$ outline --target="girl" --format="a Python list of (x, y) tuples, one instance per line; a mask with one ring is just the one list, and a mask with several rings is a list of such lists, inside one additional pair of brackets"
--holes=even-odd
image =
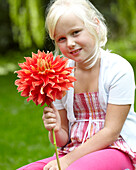
[[(92, 170), (124, 170), (126, 169), (133, 170), (136, 163), (136, 115), (134, 112), (134, 99), (135, 87), (133, 70), (128, 62), (118, 55), (102, 50), (107, 41), (107, 29), (104, 23), (104, 18), (88, 0), (55, 0), (50, 6), (46, 20), (46, 23), (51, 39), (55, 41), (57, 55), (60, 52), (69, 59), (69, 66), (76, 66), (73, 74), (77, 80), (74, 84), (74, 90), (72, 87), (61, 100), (56, 100), (51, 106), (51, 108), (47, 107), (44, 108), (43, 117), (44, 126), (49, 132), (49, 138), (52, 143), (52, 130), (54, 127), (57, 143), (59, 150), (60, 164), (62, 170)], [(57, 170), (57, 163), (54, 156), (25, 166), (19, 169), (21, 170)]]

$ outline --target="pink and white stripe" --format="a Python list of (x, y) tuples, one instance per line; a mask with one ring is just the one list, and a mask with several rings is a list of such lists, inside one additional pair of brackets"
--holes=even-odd
[[(77, 121), (73, 124), (71, 130), (70, 143), (68, 144), (64, 147), (59, 149), (59, 153), (62, 154), (68, 153), (69, 152), (73, 150), (84, 142), (88, 139), (92, 137), (94, 135), (104, 127), (104, 122), (106, 114), (102, 109), (99, 102), (98, 96), (98, 92), (93, 92), (89, 93), (85, 93), (75, 94), (74, 97), (74, 113)], [(112, 144), (107, 148), (115, 148), (124, 152), (127, 153), (133, 162), (133, 164), (136, 168), (136, 153), (133, 152), (126, 143), (121, 136)]]

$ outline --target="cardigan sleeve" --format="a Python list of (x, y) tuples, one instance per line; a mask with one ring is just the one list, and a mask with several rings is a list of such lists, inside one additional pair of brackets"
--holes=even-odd
[[(72, 87), (71, 89), (70, 87), (68, 91), (66, 91), (66, 95), (60, 100), (55, 100), (53, 103), (57, 110), (65, 109), (68, 110), (68, 108), (69, 102), (71, 105), (72, 108), (72, 105), (69, 101), (68, 97), (69, 99), (68, 95), (69, 97), (69, 92), (71, 94), (72, 89), (71, 91)], [(74, 67), (75, 63), (75, 62), (69, 59), (69, 61), (67, 65), (67, 67)], [(72, 71), (71, 75), (74, 76), (74, 74)], [(70, 100), (71, 102), (71, 99)]]
[(61, 100), (55, 100), (53, 103), (57, 110), (61, 110), (64, 109), (64, 105), (63, 105)]
[(119, 56), (118, 56), (119, 58), (117, 63), (113, 63), (113, 64), (110, 70), (109, 75), (110, 79), (109, 77), (110, 82), (109, 83), (108, 103), (121, 105), (130, 104), (134, 104), (135, 85), (134, 77), (134, 73), (132, 68), (130, 64), (124, 59)]

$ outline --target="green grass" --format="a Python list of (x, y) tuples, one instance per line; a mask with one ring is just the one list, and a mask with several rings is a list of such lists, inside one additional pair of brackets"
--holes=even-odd
[[(26, 52), (26, 54), (22, 54), (19, 52), (14, 51), (12, 52), (8, 52), (4, 57), (0, 55), (0, 68), (3, 68), (3, 75), (0, 76), (0, 170), (14, 170), (19, 167), (34, 161), (36, 161), (52, 155), (54, 152), (54, 148), (49, 142), (48, 137), (48, 133), (45, 129), (43, 125), (42, 119), (43, 107), (37, 106), (32, 102), (27, 103), (25, 98), (21, 97), (19, 93), (17, 93), (17, 89), (14, 83), (17, 74), (13, 74), (13, 70), (18, 69), (17, 62), (24, 62), (23, 56), (31, 56), (31, 52)], [(113, 43), (111, 43), (109, 49), (113, 49), (113, 52), (117, 52), (128, 60), (132, 65), (134, 69), (135, 75), (136, 77), (136, 51), (132, 50), (124, 50), (123, 46), (124, 45), (120, 44), (120, 48)], [(12, 67), (7, 66), (7, 68), (5, 68), (8, 63), (10, 63)], [(136, 106), (135, 109), (136, 111)]]
[(52, 155), (54, 151), (53, 147), (49, 142), (48, 138), (48, 134), (43, 125), (42, 119), (43, 107), (37, 106), (32, 102), (28, 103), (26, 102), (25, 98), (21, 97), (17, 92), (16, 87), (14, 84), (16, 77), (13, 73), (9, 73), (8, 75), (0, 77), (0, 169), (3, 170), (14, 170), (18, 167), (23, 166), (23, 165)]

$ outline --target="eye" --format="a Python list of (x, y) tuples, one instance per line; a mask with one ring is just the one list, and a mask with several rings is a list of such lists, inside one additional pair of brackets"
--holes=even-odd
[(57, 39), (57, 42), (61, 42), (65, 41), (66, 38), (65, 37), (61, 37)]
[(77, 30), (73, 32), (74, 37), (75, 36), (79, 34), (80, 32), (80, 30)]

